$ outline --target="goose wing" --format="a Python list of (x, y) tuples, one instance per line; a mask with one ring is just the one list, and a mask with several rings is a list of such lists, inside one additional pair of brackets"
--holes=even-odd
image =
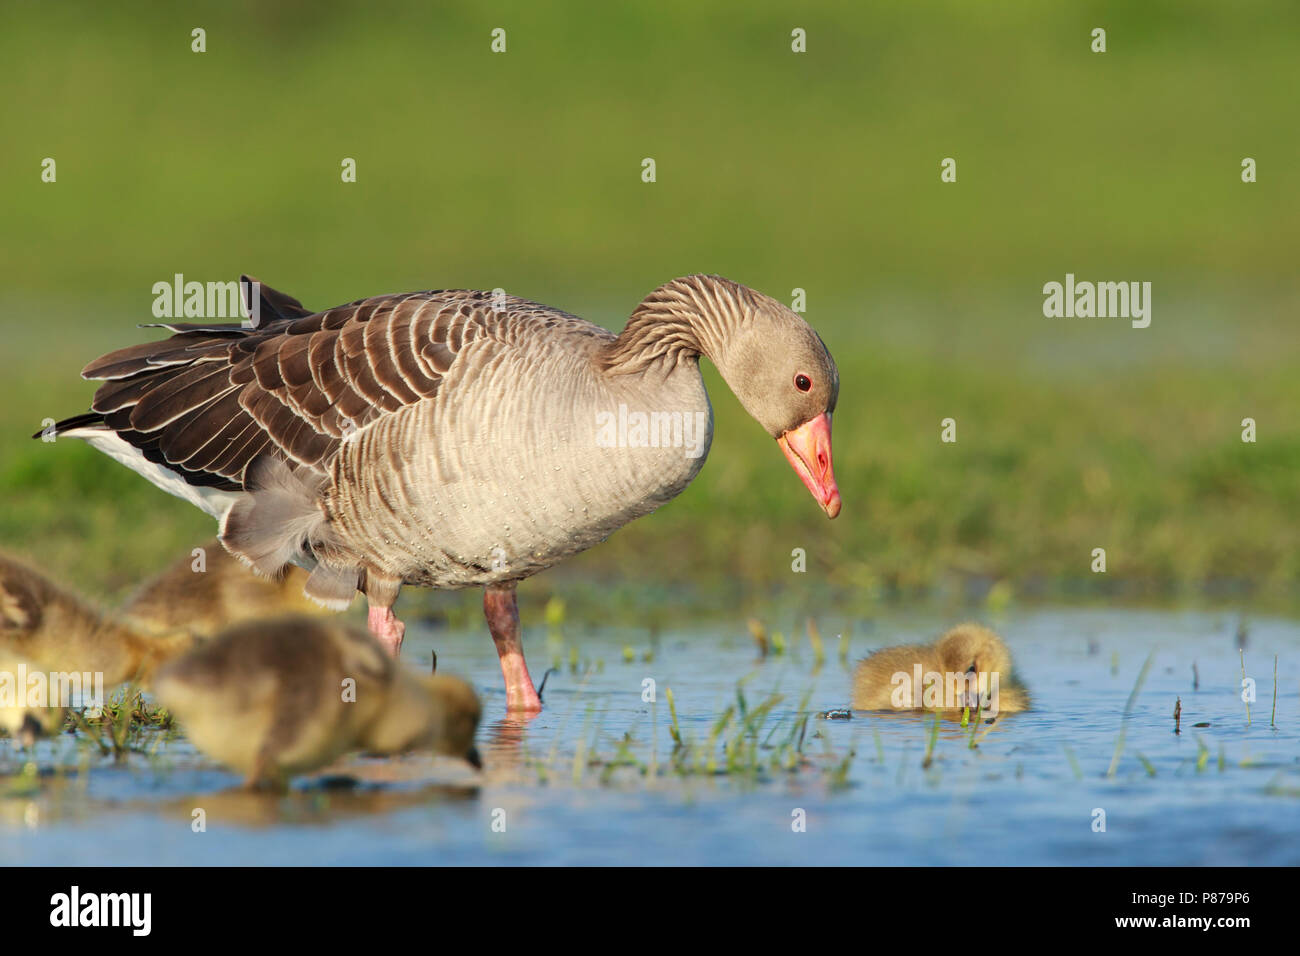
[[(295, 468), (302, 466), (325, 470), (347, 434), (404, 407), (436, 396), (466, 345), (481, 337), (509, 347), (527, 332), (562, 325), (607, 337), (610, 333), (573, 316), (522, 299), (479, 291), (428, 291), (368, 298), (313, 314), (295, 299), (261, 284), (261, 321), (256, 327), (237, 324), (165, 324), (174, 334), (167, 339), (123, 348), (96, 359), (83, 369), (83, 378), (105, 381), (94, 396), (91, 413), (57, 423), (58, 432), (111, 431), (154, 464), (180, 477), (187, 485), (236, 492), (243, 489), (249, 464), (268, 454)], [(253, 280), (244, 279), (246, 300)]]

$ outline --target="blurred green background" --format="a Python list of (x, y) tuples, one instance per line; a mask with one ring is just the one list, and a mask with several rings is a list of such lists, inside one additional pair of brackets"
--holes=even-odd
[[(622, 595), (648, 613), (686, 595), (742, 603), (784, 594), (810, 600), (1074, 598), (1290, 603), (1300, 583), (1297, 285), (1300, 6), (1290, 2), (707, 4), (697, 2), (273, 4), (225, 1), (195, 4), (5, 3), (0, 43), (5, 108), (0, 239), (0, 543), (108, 598), (213, 532), (210, 519), (76, 441), (31, 442), (42, 421), (84, 411), (94, 389), (76, 374), (91, 357), (150, 336), (152, 285), (177, 273), (206, 282), (250, 273), (319, 309), (382, 291), (497, 286), (618, 328), (643, 295), (672, 276), (718, 272), (789, 302), (796, 287), (842, 369), (834, 448), (845, 512), (828, 523), (768, 438), (708, 368), (718, 427), (708, 466), (681, 498), (524, 589), (525, 597)], [(1152, 326), (1138, 331), (1121, 319), (1045, 319), (1042, 286), (1070, 272), (1080, 279), (1153, 282)], [(940, 443), (940, 419), (957, 419), (958, 443)], [(792, 548), (808, 550), (808, 574), (791, 574)], [(1240, 181), (1242, 158), (1258, 160), (1258, 183)], [(957, 183), (940, 183), (942, 158), (957, 159)], [(1107, 549), (1108, 573), (1090, 573), (1094, 547)], [(1092, 28), (1107, 29), (1107, 53), (1090, 52)], [(357, 183), (340, 182), (343, 157), (357, 160)], [(1244, 417), (1258, 421), (1258, 443), (1240, 441)], [(43, 158), (56, 158), (57, 183), (40, 182)], [(657, 183), (641, 182), (642, 158), (657, 160)], [(190, 52), (193, 28), (205, 28), (207, 53)], [(807, 53), (791, 52), (793, 28), (807, 30)], [(495, 27), (506, 29), (507, 53), (489, 51)]]

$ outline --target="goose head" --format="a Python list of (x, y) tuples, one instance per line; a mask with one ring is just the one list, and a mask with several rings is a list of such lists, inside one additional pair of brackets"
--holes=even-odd
[(833, 468), (830, 422), (838, 399), (839, 377), (835, 363), (819, 335), (797, 314), (780, 302), (748, 289), (750, 301), (744, 321), (734, 326), (714, 364), (747, 411), (777, 441), (788, 462), (828, 517), (835, 518), (842, 508)]
[(708, 358), (748, 412), (776, 440), (796, 473), (828, 516), (834, 519), (841, 508), (831, 452), (831, 419), (838, 398), (839, 378), (836, 366), (820, 337), (798, 314), (775, 299), (719, 275), (695, 274), (674, 279), (652, 291), (635, 310), (621, 335), (604, 351), (603, 364), (613, 374), (641, 372), (658, 359), (677, 365), (683, 358)]
[(0, 730), (3, 730), (24, 749), (31, 749), (39, 738), (53, 735), (62, 723), (64, 712), (61, 708), (38, 707), (24, 708), (6, 708), (0, 708)]

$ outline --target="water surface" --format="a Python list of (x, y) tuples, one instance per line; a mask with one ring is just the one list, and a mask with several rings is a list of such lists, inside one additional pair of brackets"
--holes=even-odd
[[(565, 665), (546, 685), (546, 711), (524, 724), (506, 719), (499, 672), (487, 632), (409, 628), (404, 653), (425, 663), (436, 646), (441, 669), (470, 676), (486, 700), (480, 744), (488, 768), (481, 777), (456, 763), (415, 755), (393, 760), (353, 758), (282, 796), (242, 792), (238, 777), (206, 762), (181, 738), (159, 734), (123, 765), (103, 758), (72, 735), (38, 745), (34, 761), (0, 741), (0, 864), (972, 864), (1300, 864), (1300, 625), (1285, 620), (1255, 619), (1247, 627), (1246, 670), (1257, 686), (1247, 725), (1235, 615), (1091, 610), (1041, 610), (1009, 614), (995, 623), (1006, 636), (1037, 707), (977, 728), (977, 746), (960, 726), (943, 724), (928, 767), (922, 766), (933, 726), (927, 717), (857, 714), (848, 720), (808, 719), (799, 754), (780, 743), (799, 735), (802, 698), (813, 712), (847, 705), (850, 682), (833, 632), (825, 634), (826, 660), (819, 669), (805, 635), (786, 639), (786, 652), (761, 658), (741, 621), (650, 633), (636, 628), (528, 632), (525, 643), (537, 677), (551, 658)], [(853, 622), (850, 659), (887, 644), (930, 639), (955, 619), (913, 613)], [(728, 773), (722, 740), (740, 738), (735, 720), (710, 751), (706, 743), (721, 713), (737, 703), (738, 682), (749, 712), (778, 692), (783, 698), (756, 727), (757, 758)], [(679, 773), (675, 766), (666, 690), (672, 688), (682, 737), (717, 760), (713, 772)], [(1152, 665), (1126, 721), (1123, 712), (1148, 655)], [(1274, 654), (1279, 657), (1276, 726), (1271, 726)], [(1181, 698), (1182, 734), (1174, 734), (1173, 708)], [(793, 770), (767, 766), (776, 755), (791, 758)], [(1121, 724), (1126, 727), (1123, 750), (1111, 774)], [(202, 809), (207, 829), (194, 831), (195, 809)], [(654, 682), (654, 703), (645, 701), (647, 679)]]

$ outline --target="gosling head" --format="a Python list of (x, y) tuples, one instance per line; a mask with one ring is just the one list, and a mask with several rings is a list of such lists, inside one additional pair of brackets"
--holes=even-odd
[[(977, 686), (981, 675), (991, 675), (984, 679), (986, 686), (991, 686), (992, 675), (997, 675), (998, 684), (1010, 677), (1012, 666), (1010, 652), (999, 636), (991, 630), (976, 624), (963, 624), (949, 631), (938, 641), (938, 650), (946, 672), (964, 674), (973, 679)], [(964, 704), (973, 707), (979, 705), (979, 696), (973, 689), (973, 685), (968, 685), (968, 698)]]
[(434, 674), (424, 678), (427, 689), (434, 702), (438, 717), (432, 726), (426, 742), (438, 754), (464, 759), (477, 769), (482, 767), (481, 758), (474, 744), (475, 733), (481, 714), (481, 703), (471, 685), (463, 679), (448, 675)]
[(965, 624), (951, 630), (940, 640), (938, 648), (946, 668), (955, 672), (974, 671), (978, 673), (999, 673), (1005, 675), (1011, 671), (1010, 652), (997, 634), (981, 625)]

